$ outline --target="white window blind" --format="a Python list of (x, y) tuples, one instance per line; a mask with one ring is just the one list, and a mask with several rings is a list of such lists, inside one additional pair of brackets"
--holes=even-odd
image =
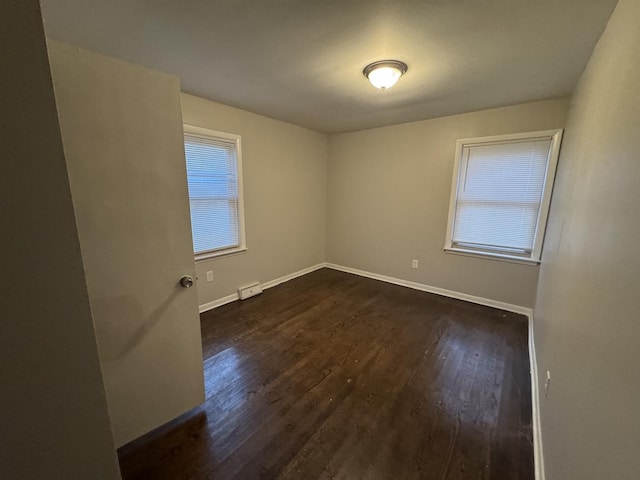
[(459, 145), (456, 189), (451, 213), (448, 248), (532, 259), (537, 260), (541, 246), (539, 239), (544, 227), (548, 205), (556, 160), (550, 162), (553, 155), (558, 153), (553, 142), (560, 140), (552, 135), (538, 137), (518, 138), (501, 141), (489, 138), (485, 141), (465, 142)]
[(185, 150), (194, 251), (196, 255), (222, 251), (241, 247), (241, 230), (237, 140), (191, 132), (185, 125)]

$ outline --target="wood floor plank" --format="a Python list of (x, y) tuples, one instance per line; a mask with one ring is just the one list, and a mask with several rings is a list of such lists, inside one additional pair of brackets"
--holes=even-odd
[(526, 317), (327, 269), (322, 269), (265, 291), (262, 295), (223, 306), (201, 315), (205, 374), (206, 401), (200, 407), (118, 450), (123, 480), (236, 479), (319, 479), (534, 480)]

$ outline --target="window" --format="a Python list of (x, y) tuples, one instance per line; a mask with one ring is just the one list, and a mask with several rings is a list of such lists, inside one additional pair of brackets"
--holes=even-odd
[(184, 131), (186, 164), (194, 251), (196, 260), (208, 258), (245, 250), (242, 192), (242, 178), (240, 136), (184, 125)]
[(530, 263), (539, 263), (561, 138), (563, 130), (554, 130), (510, 135), (458, 140), (457, 145), (445, 251), (487, 256)]

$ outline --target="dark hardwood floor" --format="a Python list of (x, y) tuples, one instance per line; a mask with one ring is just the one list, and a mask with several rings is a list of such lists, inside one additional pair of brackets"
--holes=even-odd
[(534, 479), (531, 422), (531, 400), (527, 343), (527, 321), (524, 316), (396, 286), (324, 268), (266, 291), (262, 295), (223, 306), (201, 315), (207, 401), (199, 408), (118, 450), (123, 479), (429, 479), (438, 480), (469, 479)]

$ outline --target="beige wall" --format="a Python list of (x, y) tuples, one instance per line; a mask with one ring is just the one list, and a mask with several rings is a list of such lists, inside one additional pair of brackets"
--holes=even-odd
[(200, 404), (204, 399), (202, 350), (196, 289), (182, 289), (177, 283), (183, 275), (195, 275), (191, 235), (181, 115), (180, 87), (178, 78), (57, 42), (49, 42), (49, 51), (58, 113), (99, 350), (115, 445), (120, 446)]
[[(443, 253), (448, 213), (456, 140), (460, 138), (494, 135), (564, 127), (568, 99), (555, 99), (351, 133), (330, 136), (328, 180), (327, 262), (525, 307), (533, 307), (539, 267)], [(419, 269), (411, 269), (411, 261), (419, 258)]]
[(0, 2), (0, 62), (3, 66), (0, 82), (0, 154), (2, 170), (0, 177), (0, 224), (2, 228), (0, 297), (0, 479), (45, 479), (58, 480), (81, 479), (110, 480), (120, 478), (110, 427), (70, 190), (58, 123), (39, 5), (36, 0)]
[[(245, 221), (247, 252), (204, 261), (197, 263), (199, 301), (201, 305), (234, 293), (238, 287), (257, 281), (266, 282), (322, 262), (325, 257), (325, 216), (326, 192), (327, 136), (323, 134), (189, 95), (182, 94), (183, 119), (185, 123), (224, 132), (241, 135), (242, 140)], [(206, 283), (207, 270), (213, 271), (213, 282)]]
[(549, 369), (552, 377), (548, 397), (541, 397), (542, 432), (547, 476), (549, 480), (629, 480), (640, 478), (640, 458), (638, 444), (640, 433), (640, 325), (637, 302), (640, 284), (640, 255), (637, 249), (640, 232), (640, 31), (640, 3), (635, 0), (621, 0), (597, 46), (574, 95), (563, 145), (549, 223), (544, 261), (542, 266), (534, 321), (540, 383)]

